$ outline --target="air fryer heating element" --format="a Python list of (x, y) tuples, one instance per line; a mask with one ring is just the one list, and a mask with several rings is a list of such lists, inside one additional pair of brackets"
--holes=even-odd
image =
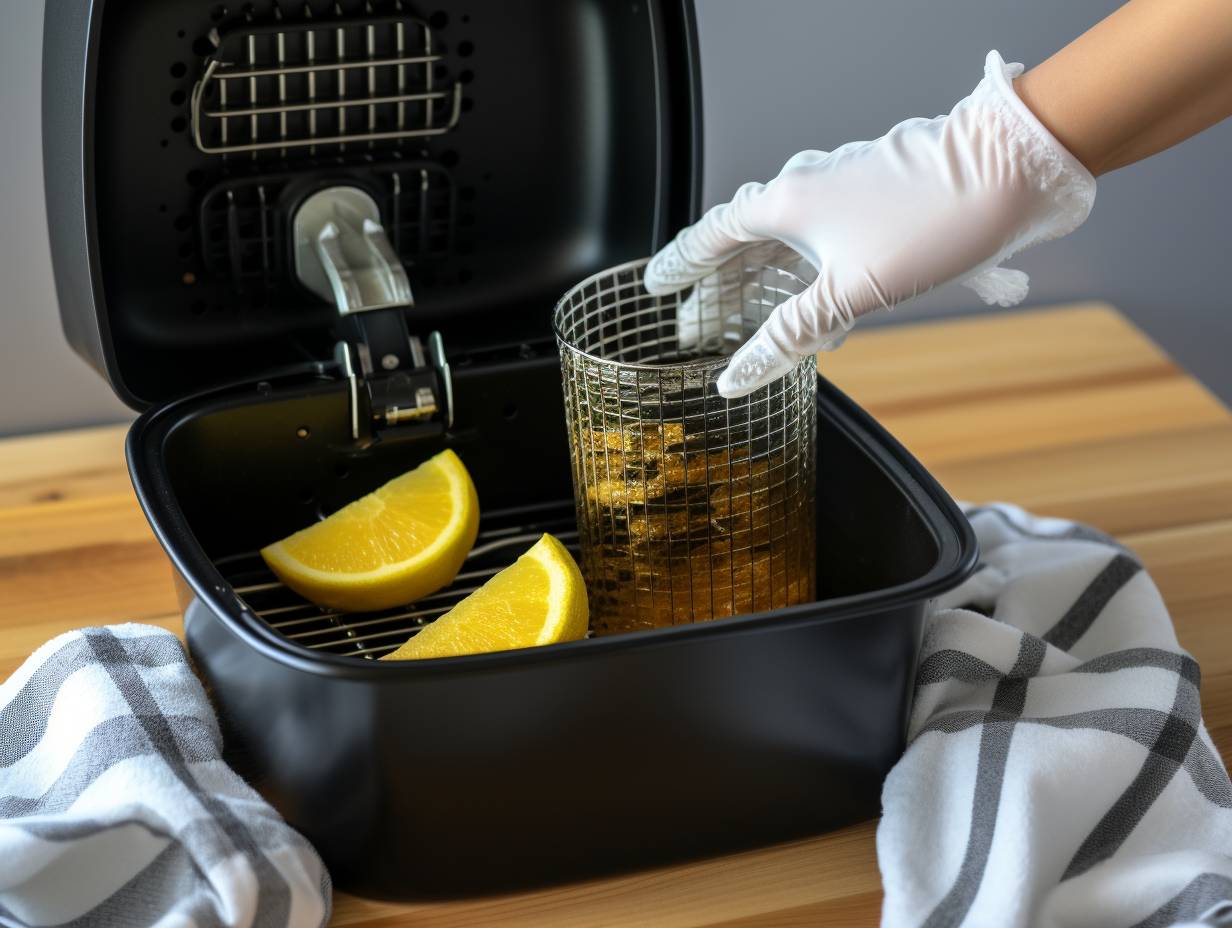
[(305, 22), (243, 27), (223, 33), (214, 30), (209, 37), (216, 47), (191, 95), (191, 113), (194, 145), (204, 154), (227, 155), (275, 150), (285, 156), (289, 149), (307, 147), (311, 154), (326, 146), (340, 153), (354, 147), (369, 148), (378, 142), (444, 134), (456, 125), (461, 111), (462, 84), (443, 89), (434, 86), (435, 68), (444, 56), (434, 50), (429, 24), (408, 15), (312, 21), (305, 7)]
[(412, 604), (379, 612), (348, 614), (318, 607), (287, 588), (272, 575), (257, 552), (248, 552), (219, 559), (217, 565), (239, 597), (266, 625), (291, 641), (311, 649), (372, 660), (394, 650), (510, 564), (546, 532), (554, 534), (578, 557), (579, 550), (572, 504), (565, 502), (544, 507), (530, 518), (503, 517), (498, 513), (484, 518), (479, 535), (463, 567), (451, 585)]

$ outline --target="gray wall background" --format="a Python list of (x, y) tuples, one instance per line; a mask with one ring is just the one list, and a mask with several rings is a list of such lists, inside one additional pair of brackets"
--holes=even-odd
[[(1118, 0), (932, 0), (697, 0), (706, 105), (706, 203), (724, 200), (744, 180), (770, 178), (797, 149), (834, 147), (846, 141), (876, 137), (904, 117), (942, 113), (979, 81), (985, 51), (995, 47), (1008, 59), (1035, 64), (1115, 8)], [(1038, 247), (1010, 262), (1032, 275), (1028, 306), (1083, 299), (1106, 299), (1122, 309), (1192, 372), (1232, 403), (1232, 298), (1229, 294), (1232, 128), (1230, 121), (1169, 152), (1101, 179), (1095, 210), (1089, 222), (1068, 238)], [(39, 106), (41, 3), (4, 0), (5, 28), (0, 33), (0, 255), (0, 435), (124, 419), (128, 414), (93, 372), (69, 352), (59, 331), (43, 207)], [(993, 312), (962, 287), (947, 287), (875, 322), (887, 325), (946, 314)]]
[[(1008, 60), (1034, 65), (1117, 8), (1121, 0), (935, 0), (925, 3), (901, 0), (697, 0), (706, 108), (706, 202), (725, 201), (743, 180), (771, 178), (788, 156), (803, 148), (831, 149), (849, 140), (875, 138), (903, 118), (944, 113), (980, 81), (985, 53), (995, 47)], [(1171, 150), (1100, 179), (1094, 213), (1076, 233), (1020, 254), (1008, 264), (1032, 276), (1026, 306), (1098, 298), (1116, 305), (1227, 402), (1232, 402), (1232, 216), (1232, 119)], [(876, 319), (875, 324), (898, 324), (921, 318), (1000, 310), (986, 308), (971, 291), (953, 284)]]

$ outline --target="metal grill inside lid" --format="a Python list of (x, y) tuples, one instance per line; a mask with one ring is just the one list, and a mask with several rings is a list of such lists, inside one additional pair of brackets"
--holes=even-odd
[(435, 79), (436, 66), (444, 57), (435, 50), (430, 25), (409, 15), (355, 19), (313, 20), (307, 7), (304, 22), (284, 23), (277, 6), (275, 23), (210, 34), (218, 49), (206, 62), (204, 73), (192, 90), (191, 111), (194, 144), (203, 154), (231, 155), (274, 150), (285, 156), (290, 149), (305, 148), (312, 154), (325, 147), (340, 152), (350, 147), (373, 147), (373, 143), (444, 134), (456, 125), (461, 111), (462, 85), (440, 86)]
[[(285, 217), (280, 197), (298, 175), (294, 171), (226, 179), (204, 193), (199, 210), (199, 236), (202, 263), (210, 273), (229, 276), (238, 293), (258, 281), (271, 288), (287, 285)], [(422, 283), (424, 274), (445, 263), (454, 252), (458, 193), (448, 170), (430, 161), (405, 159), (398, 161), (375, 161), (365, 167), (366, 189), (379, 202), (392, 246), (408, 268), (415, 268), (418, 283)], [(467, 280), (471, 272), (462, 271)]]

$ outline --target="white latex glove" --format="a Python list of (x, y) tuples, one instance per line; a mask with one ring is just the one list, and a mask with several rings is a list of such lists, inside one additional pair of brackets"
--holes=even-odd
[[(836, 344), (859, 316), (909, 300), (940, 284), (960, 279), (986, 302), (1012, 306), (1027, 295), (1027, 274), (998, 266), (1023, 248), (1074, 231), (1088, 216), (1095, 197), (1095, 178), (1061, 145), (1018, 98), (1011, 83), (1024, 66), (1005, 63), (995, 50), (987, 55), (984, 79), (947, 116), (906, 120), (875, 141), (849, 143), (831, 152), (807, 151), (795, 155), (772, 182), (744, 184), (731, 202), (715, 206), (653, 257), (645, 272), (645, 288), (655, 294), (671, 293), (700, 279), (750, 244), (774, 239), (791, 247), (818, 271), (809, 288), (781, 304), (752, 338), (736, 352), (717, 384), (721, 395), (738, 398), (786, 373), (803, 357)], [(680, 312), (709, 324), (707, 308), (693, 302)]]

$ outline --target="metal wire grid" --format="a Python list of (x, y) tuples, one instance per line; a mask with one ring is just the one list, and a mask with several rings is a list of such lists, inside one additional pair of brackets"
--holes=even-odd
[(277, 202), (284, 184), (281, 180), (228, 181), (208, 192), (202, 201), (200, 212), (201, 257), (206, 268), (214, 273), (228, 273), (237, 286), (248, 280), (259, 279), (271, 284), (281, 279), (284, 271), (283, 249), (279, 244), (285, 241), (283, 214)]
[(277, 150), (284, 156), (289, 149), (307, 147), (312, 154), (324, 146), (337, 153), (357, 146), (368, 148), (379, 142), (443, 134), (456, 126), (461, 112), (462, 86), (457, 82), (446, 88), (435, 87), (435, 68), (444, 56), (434, 49), (432, 31), (425, 22), (406, 15), (312, 21), (307, 7), (304, 22), (256, 26), (215, 37), (218, 47), (190, 95), (194, 143), (202, 153), (223, 155)]
[(529, 522), (514, 522), (498, 517), (486, 521), (461, 572), (449, 587), (402, 607), (370, 613), (344, 613), (316, 606), (284, 586), (269, 570), (257, 552), (247, 552), (219, 559), (216, 564), (239, 597), (266, 624), (286, 638), (309, 649), (372, 660), (394, 650), (510, 564), (547, 531), (559, 538), (576, 555), (578, 551), (571, 507), (562, 506)]
[(744, 342), (778, 303), (807, 285), (801, 278), (774, 266), (732, 264), (698, 284), (691, 295), (652, 296), (641, 287), (642, 261), (593, 276), (570, 291), (557, 306), (556, 327), (561, 350), (583, 568), (590, 594), (592, 626), (599, 633), (663, 626), (808, 602), (815, 597), (815, 366), (809, 358), (783, 378), (740, 400), (724, 401), (713, 386), (727, 359), (713, 352)]
[[(286, 174), (228, 180), (211, 189), (203, 198), (199, 214), (203, 263), (212, 273), (229, 274), (237, 287), (248, 281), (261, 280), (270, 285), (280, 283), (285, 271), (285, 242), (284, 213), (279, 200), (286, 185), (300, 175)], [(378, 191), (383, 215), (389, 217), (386, 229), (396, 253), (409, 265), (443, 260), (451, 255), (456, 227), (457, 195), (451, 176), (445, 168), (431, 162), (395, 162), (391, 164), (365, 165), (365, 174), (384, 189)]]

